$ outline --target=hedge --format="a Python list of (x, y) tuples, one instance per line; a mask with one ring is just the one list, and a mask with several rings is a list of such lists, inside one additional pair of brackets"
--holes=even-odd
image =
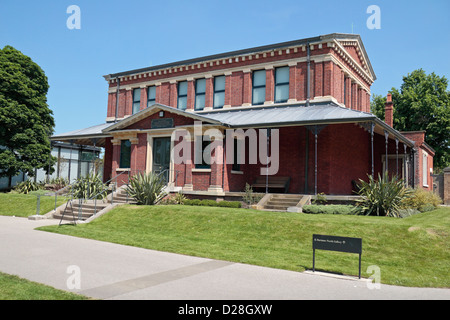
[(302, 207), (302, 212), (312, 214), (352, 214), (352, 210), (354, 209), (354, 206), (350, 205), (306, 205)]
[(188, 199), (183, 202), (184, 205), (186, 205), (207, 206), (220, 207), (241, 208), (241, 202), (239, 201), (224, 201), (216, 202), (215, 200), (203, 199), (204, 200), (196, 199)]

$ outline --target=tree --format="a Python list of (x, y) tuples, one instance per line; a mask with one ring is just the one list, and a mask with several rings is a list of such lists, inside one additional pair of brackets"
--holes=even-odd
[(54, 121), (52, 113), (48, 106), (46, 97), (49, 87), (47, 79), (42, 69), (27, 56), (10, 46), (5, 46), (0, 52), (0, 177), (12, 177), (21, 172), (33, 176), (35, 168), (43, 168), (47, 171), (54, 166), (55, 160), (51, 155), (50, 135), (53, 133)]
[[(403, 77), (403, 82), (399, 90), (394, 87), (388, 92), (392, 94), (392, 100), (394, 105), (393, 122), (394, 128), (400, 131), (409, 131), (426, 130), (425, 142), (433, 148), (436, 152), (434, 159), (434, 166), (437, 168), (444, 168), (450, 165), (450, 140), (449, 136), (450, 128), (450, 91), (447, 91), (448, 81), (444, 76), (440, 77), (434, 73), (427, 75), (424, 70), (418, 69)], [(384, 119), (384, 106), (387, 98), (378, 95), (374, 95), (371, 104), (372, 112), (381, 119)]]

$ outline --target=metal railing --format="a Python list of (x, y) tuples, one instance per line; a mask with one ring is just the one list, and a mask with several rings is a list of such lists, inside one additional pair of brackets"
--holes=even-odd
[[(114, 198), (118, 190), (117, 186), (118, 178), (127, 176), (127, 180), (125, 184), (127, 189), (130, 183), (130, 179), (140, 173), (145, 173), (145, 170), (126, 170), (115, 176), (104, 183), (104, 188), (100, 191), (86, 199), (82, 198), (78, 198), (78, 220), (82, 220), (83, 210), (83, 201), (86, 203), (93, 202), (94, 206), (94, 211), (93, 215), (97, 215), (97, 201), (100, 195), (106, 193), (111, 189), (111, 196), (110, 201), (111, 205), (114, 204)], [(59, 225), (61, 225), (63, 219), (66, 213), (68, 207), (70, 206), (72, 214), (74, 224), (76, 224), (76, 220), (73, 208), (74, 194), (73, 188), (70, 193), (70, 199), (66, 203), (64, 210), (61, 215)], [(158, 177), (171, 171), (170, 169), (166, 169), (158, 173)], [(176, 185), (178, 177), (179, 170), (175, 170), (175, 175), (174, 179)], [(128, 192), (126, 192), (126, 204), (129, 201)], [(56, 199), (55, 201), (55, 212), (56, 210)], [(103, 199), (108, 197), (108, 193)], [(170, 176), (168, 176), (168, 180), (170, 180)], [(167, 184), (171, 183), (167, 180)]]

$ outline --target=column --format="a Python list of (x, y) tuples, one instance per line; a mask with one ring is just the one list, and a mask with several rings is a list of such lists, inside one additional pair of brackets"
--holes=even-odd
[(149, 88), (144, 85), (140, 86), (141, 90), (140, 99), (140, 110), (142, 110), (146, 108), (147, 106), (147, 96), (148, 92), (147, 91), (148, 89)]
[(270, 67), (266, 67), (266, 82), (265, 93), (266, 95), (264, 104), (266, 105), (269, 104), (273, 104), (274, 102), (274, 70), (273, 66), (268, 66)]
[[(207, 192), (223, 192), (222, 184), (223, 178), (223, 161), (224, 157), (223, 144), (223, 140), (215, 140), (211, 145), (214, 149), (214, 153), (212, 154), (211, 161), (211, 173), (210, 185)], [(219, 139), (216, 136), (215, 139)]]
[(297, 95), (296, 88), (297, 88), (299, 84), (297, 82), (297, 62), (292, 62), (294, 63), (289, 63), (289, 97), (288, 102), (296, 102), (297, 100)]
[(212, 76), (210, 75), (208, 75), (204, 78), (206, 78), (205, 93), (205, 110), (211, 109), (213, 108), (213, 104), (214, 84), (214, 80)]
[(250, 69), (246, 69), (242, 72), (244, 72), (243, 87), (243, 106), (250, 106), (252, 102), (252, 74)]

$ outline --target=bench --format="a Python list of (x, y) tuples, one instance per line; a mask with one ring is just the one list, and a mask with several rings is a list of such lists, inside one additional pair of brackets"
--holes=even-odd
[[(268, 176), (268, 189), (281, 189), (286, 193), (288, 192), (290, 180), (290, 177), (276, 176)], [(252, 186), (253, 189), (258, 188), (266, 188), (266, 176), (259, 176), (255, 181)]]

